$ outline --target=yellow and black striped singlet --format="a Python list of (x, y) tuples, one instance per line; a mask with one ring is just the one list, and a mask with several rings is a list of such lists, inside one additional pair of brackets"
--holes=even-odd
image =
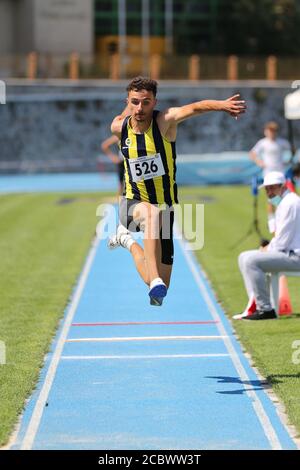
[[(178, 202), (177, 197), (176, 170), (176, 153), (175, 142), (170, 142), (161, 135), (156, 119), (159, 111), (154, 111), (152, 121), (150, 126), (146, 132), (142, 134), (135, 134), (130, 125), (130, 116), (126, 117), (123, 123), (120, 146), (122, 154), (124, 155), (125, 175), (125, 182), (123, 195), (128, 199), (135, 199), (149, 202), (153, 204), (166, 204), (170, 206)], [(164, 169), (164, 175), (145, 180), (134, 182), (132, 176), (129, 160), (152, 155), (160, 153)]]

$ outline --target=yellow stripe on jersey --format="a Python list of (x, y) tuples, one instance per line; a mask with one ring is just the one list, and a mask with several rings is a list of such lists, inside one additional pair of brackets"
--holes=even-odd
[(124, 159), (125, 171), (124, 170), (125, 185), (126, 197), (130, 199), (133, 199), (134, 197), (134, 193), (133, 193), (131, 184), (129, 182), (129, 174), (127, 168), (128, 162), (125, 160)]
[[(130, 126), (128, 126), (128, 136), (130, 140), (131, 144), (129, 148), (129, 159), (131, 159), (138, 158), (139, 148), (137, 140), (137, 136), (132, 130)], [(151, 202), (147, 191), (146, 188), (144, 181), (140, 181), (136, 183), (140, 195), (140, 199), (143, 201)], [(143, 152), (144, 155), (147, 155), (147, 153)]]
[[(156, 153), (156, 149), (155, 145), (153, 150), (153, 147), (154, 141), (152, 129), (152, 125), (149, 130), (145, 133), (145, 139), (146, 147), (147, 149), (151, 149), (152, 153), (147, 153), (148, 155), (152, 154), (152, 155)], [(158, 199), (158, 203), (162, 203), (160, 201), (163, 197), (164, 192), (163, 187), (162, 177), (158, 177), (153, 179), (154, 184), (156, 193)]]
[(162, 136), (163, 141), (166, 153), (167, 160), (167, 164), (170, 172), (170, 195), (173, 202), (175, 200), (174, 189), (174, 183), (175, 185), (174, 176), (174, 164), (173, 153), (172, 144), (168, 141)]

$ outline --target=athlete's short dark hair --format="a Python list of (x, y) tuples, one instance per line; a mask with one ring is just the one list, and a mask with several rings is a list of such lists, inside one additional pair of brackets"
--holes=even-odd
[(128, 93), (131, 91), (139, 91), (143, 90), (152, 91), (153, 95), (156, 96), (157, 92), (157, 83), (156, 81), (145, 77), (139, 76), (134, 78), (133, 78), (128, 85), (126, 89)]

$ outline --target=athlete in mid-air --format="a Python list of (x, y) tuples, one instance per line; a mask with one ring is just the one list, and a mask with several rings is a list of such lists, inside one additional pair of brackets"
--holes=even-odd
[[(149, 287), (150, 305), (161, 305), (169, 287), (173, 261), (173, 224), (174, 218), (173, 205), (178, 203), (176, 179), (176, 152), (175, 145), (178, 124), (189, 118), (210, 111), (223, 111), (235, 118), (245, 112), (246, 106), (237, 94), (225, 100), (205, 100), (178, 107), (172, 107), (162, 111), (155, 110), (157, 89), (157, 83), (151, 79), (136, 76), (129, 84), (127, 88), (127, 108), (112, 121), (111, 132), (120, 139), (120, 148), (124, 158), (125, 171), (124, 190), (119, 209), (120, 223), (116, 234), (109, 239), (109, 248), (121, 246), (129, 250), (133, 258), (137, 270), (144, 281)], [(132, 238), (131, 231), (142, 230), (144, 233), (143, 248)]]

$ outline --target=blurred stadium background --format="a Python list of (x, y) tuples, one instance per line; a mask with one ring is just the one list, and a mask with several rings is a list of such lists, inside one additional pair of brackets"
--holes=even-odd
[[(63, 1), (41, 0), (0, 0), (0, 78), (7, 84), (7, 105), (0, 107), (0, 173), (108, 172), (113, 170), (109, 160), (101, 154), (100, 143), (109, 133), (109, 124), (114, 116), (121, 111), (125, 98), (125, 89), (128, 79), (138, 74), (149, 75), (160, 82), (159, 107), (178, 105), (206, 98), (223, 99), (238, 91), (248, 102), (248, 113), (238, 123), (221, 114), (213, 114), (182, 124), (177, 149), (179, 156), (178, 184), (228, 183), (245, 182), (258, 170), (248, 159), (247, 152), (262, 134), (263, 123), (271, 119), (280, 122), (282, 136), (287, 136), (288, 128), (283, 109), (284, 96), (291, 91), (291, 84), (300, 74), (299, 44), (300, 0), (245, 0), (237, 2), (226, 0), (109, 0)], [(300, 127), (296, 121), (294, 125), (294, 137), (297, 145), (300, 134)]]
[(300, 70), (299, 49), (299, 23), (300, 19), (299, 4), (298, 0), (244, 0), (240, 1), (220, 0), (87, 0), (56, 1), (49, 0), (0, 0), (0, 58), (2, 76), (24, 77), (30, 73), (41, 78), (68, 78), (70, 55), (76, 53), (79, 66), (79, 75), (83, 78), (127, 78), (142, 72), (147, 76), (150, 70), (165, 79), (183, 79), (200, 77), (204, 79), (225, 79), (229, 78), (256, 79), (274, 78), (292, 80)]

